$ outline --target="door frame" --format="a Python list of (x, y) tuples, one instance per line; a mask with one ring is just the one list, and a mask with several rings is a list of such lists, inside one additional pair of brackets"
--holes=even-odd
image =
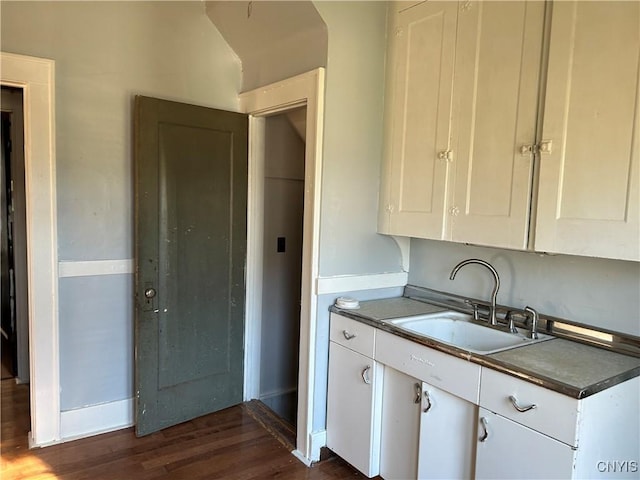
[(60, 398), (58, 332), (58, 278), (55, 143), (55, 84), (55, 62), (52, 60), (0, 52), (0, 84), (23, 89), (26, 210), (30, 364), (30, 397), (31, 431), (29, 435), (29, 446), (42, 446), (60, 441)]
[(313, 426), (313, 417), (315, 402), (315, 355), (317, 339), (317, 294), (316, 285), (319, 268), (320, 218), (325, 69), (319, 68), (303, 74), (240, 94), (240, 110), (249, 115), (249, 149), (246, 292), (244, 399), (249, 400), (259, 397), (260, 347), (261, 334), (263, 238), (263, 220), (265, 117), (306, 106), (305, 180), (300, 329), (298, 390), (297, 434), (295, 455), (306, 464), (319, 460), (320, 447), (324, 445), (322, 438), (314, 443)]

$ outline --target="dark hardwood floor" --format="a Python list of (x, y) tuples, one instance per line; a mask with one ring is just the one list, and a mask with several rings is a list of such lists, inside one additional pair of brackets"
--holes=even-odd
[(181, 479), (308, 479), (313, 480), (355, 478), (366, 478), (336, 456), (308, 468), (292, 456), (289, 451), (256, 420), (245, 405), (237, 406), (137, 439), (131, 428), (39, 449), (28, 450), (27, 433), (29, 429), (28, 390), (27, 385), (18, 385), (11, 379), (1, 381), (1, 455), (0, 476), (2, 480), (25, 479), (108, 480)]

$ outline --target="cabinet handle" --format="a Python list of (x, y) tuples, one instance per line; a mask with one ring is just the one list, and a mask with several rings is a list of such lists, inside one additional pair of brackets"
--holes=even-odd
[(481, 442), (485, 442), (489, 436), (488, 423), (487, 419), (485, 417), (481, 417), (480, 419), (481, 425), (483, 429), (483, 434), (480, 436), (479, 441)]
[(354, 333), (352, 334), (347, 331), (348, 330), (343, 330), (343, 334), (346, 340), (350, 340), (356, 337), (356, 334)]
[(432, 405), (429, 393), (426, 389), (424, 392), (424, 394), (426, 405), (423, 409), (423, 413), (426, 413), (431, 409)]
[(422, 387), (420, 383), (415, 383), (414, 385), (416, 396), (415, 400), (414, 401), (415, 404), (419, 404), (421, 403), (422, 391)]
[(437, 155), (438, 159), (443, 160), (447, 162), (451, 162), (453, 159), (452, 151), (450, 150), (442, 150), (444, 151), (439, 151)]
[(369, 365), (367, 365), (363, 370), (361, 374), (362, 376), (362, 378), (365, 384), (370, 385), (371, 383), (371, 381), (368, 375), (369, 370), (370, 372), (371, 366)]
[(509, 399), (514, 408), (519, 412), (526, 412), (530, 410), (538, 408), (536, 404), (532, 404), (524, 407), (519, 405), (515, 396), (511, 395), (510, 397), (509, 395)]
[(553, 145), (551, 140), (544, 140), (537, 144), (523, 145), (520, 148), (520, 155), (526, 156), (545, 153), (546, 154), (551, 154), (553, 149)]

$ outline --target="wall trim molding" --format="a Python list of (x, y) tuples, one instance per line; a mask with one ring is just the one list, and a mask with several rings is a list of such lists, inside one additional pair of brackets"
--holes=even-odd
[(296, 449), (291, 452), (291, 454), (307, 467), (311, 467), (313, 462), (304, 455), (301, 451)]
[(402, 287), (406, 286), (408, 279), (408, 272), (396, 272), (394, 273), (368, 274), (366, 275), (351, 275), (324, 277), (318, 277), (316, 284), (316, 290), (318, 295), (329, 294), (384, 288)]
[(311, 459), (314, 463), (320, 460), (321, 448), (326, 446), (326, 437), (327, 435), (326, 430), (321, 430), (319, 431), (311, 432), (309, 436), (309, 440), (311, 453)]
[(29, 307), (30, 381), (31, 445), (39, 446), (60, 440), (60, 399), (58, 317), (58, 262), (56, 192), (55, 119), (55, 64), (53, 60), (0, 52), (0, 84), (23, 89), (26, 205), (27, 259)]
[(260, 394), (259, 400), (263, 400), (282, 396), (297, 392), (297, 386), (292, 386), (294, 387), (276, 389), (265, 393)]
[(322, 431), (311, 432), (309, 435), (309, 439), (308, 444), (310, 448), (310, 456), (308, 457), (304, 455), (301, 451), (297, 449), (292, 451), (291, 454), (308, 467), (311, 467), (314, 462), (318, 462), (320, 459), (321, 449), (326, 446), (326, 430), (320, 430)]
[(62, 412), (60, 413), (60, 421), (61, 441), (64, 442), (96, 435), (129, 427), (134, 424), (134, 398), (125, 399)]
[(107, 260), (85, 261), (59, 261), (58, 274), (60, 278), (87, 276), (112, 275), (117, 274), (133, 274), (135, 270), (135, 266), (134, 259), (122, 259), (118, 260)]

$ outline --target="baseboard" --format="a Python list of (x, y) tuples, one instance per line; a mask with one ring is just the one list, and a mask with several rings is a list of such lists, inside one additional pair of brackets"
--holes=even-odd
[(293, 387), (275, 390), (265, 393), (260, 394), (259, 399), (263, 401), (269, 399), (286, 395), (297, 392), (297, 386)]
[(320, 460), (321, 456), (321, 449), (326, 446), (326, 430), (322, 430), (320, 431), (312, 432), (309, 436), (310, 444), (309, 442), (310, 449), (311, 461), (316, 462)]
[(294, 450), (290, 453), (295, 457), (304, 464), (308, 467), (311, 467), (312, 463), (312, 461), (304, 456), (304, 454), (298, 450)]
[(104, 433), (129, 427), (134, 424), (134, 398), (122, 400), (61, 412), (60, 419), (60, 427), (61, 441), (68, 441)]
[(309, 434), (309, 445), (310, 457), (308, 458), (299, 450), (294, 450), (291, 452), (296, 458), (309, 467), (314, 463), (320, 461), (321, 455), (321, 449), (326, 446), (326, 429), (321, 431), (313, 432)]
[(408, 279), (408, 272), (395, 272), (393, 273), (370, 274), (364, 275), (349, 275), (343, 276), (321, 277), (317, 279), (316, 289), (318, 295), (327, 294), (349, 292), (374, 289), (400, 287), (406, 286)]

